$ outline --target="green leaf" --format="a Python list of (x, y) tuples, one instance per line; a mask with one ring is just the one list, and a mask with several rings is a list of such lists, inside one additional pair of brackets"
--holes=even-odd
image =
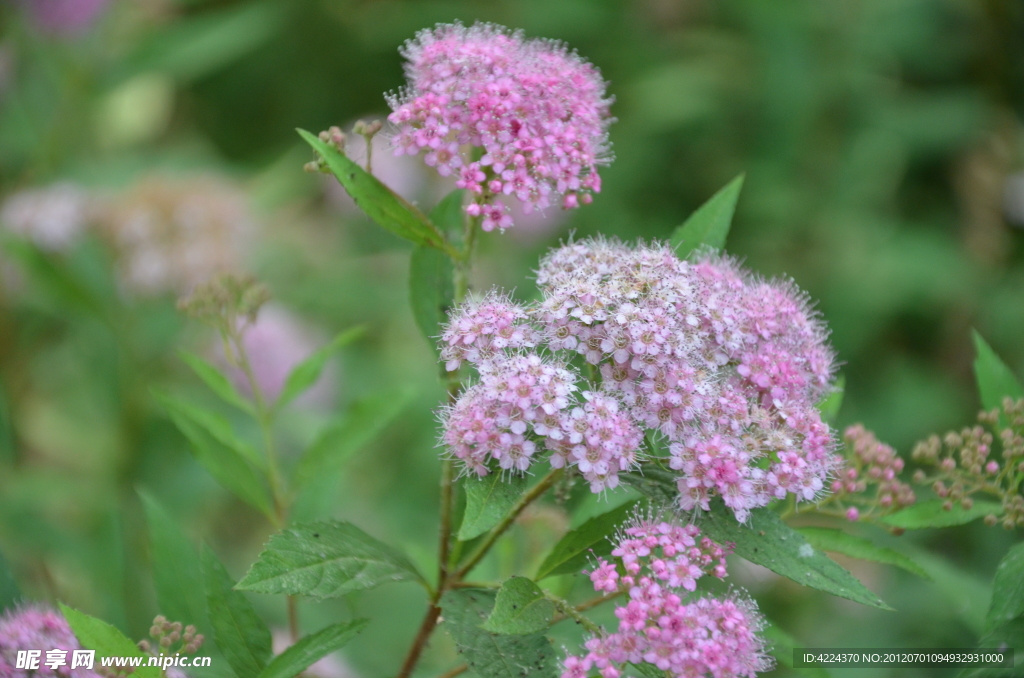
[(720, 190), (699, 208), (680, 226), (673, 233), (670, 243), (680, 258), (684, 258), (699, 248), (706, 247), (718, 250), (724, 249), (727, 237), (745, 175), (741, 174)]
[(447, 252), (451, 255), (455, 254), (438, 229), (420, 210), (398, 195), (344, 154), (307, 131), (299, 129), (298, 133), (325, 161), (327, 166), (362, 210), (377, 224), (395, 234), (416, 244), (430, 246)]
[(303, 594), (317, 598), (330, 598), (342, 596), (352, 591), (369, 589), (384, 583), (399, 581), (423, 581), (422, 577), (404, 555), (391, 547), (375, 539), (350, 523), (337, 521), (324, 521), (291, 527), (271, 537), (268, 545), (238, 585), (239, 589), (265, 593)]
[(896, 566), (927, 580), (932, 580), (929, 574), (919, 565), (908, 557), (892, 549), (879, 546), (867, 539), (855, 536), (838, 529), (811, 527), (805, 527), (798, 530), (815, 549), (840, 553), (855, 558)]
[(834, 386), (834, 390), (822, 399), (817, 406), (821, 415), (822, 421), (831, 424), (835, 422), (842, 404), (845, 390), (845, 377), (841, 375), (837, 378)]
[(365, 327), (357, 326), (340, 333), (328, 344), (322, 347), (296, 366), (287, 377), (281, 393), (274, 405), (275, 410), (280, 410), (292, 400), (314, 384), (319, 378), (328, 361), (338, 350), (351, 343), (364, 333)]
[(97, 317), (105, 317), (104, 303), (78, 278), (65, 266), (58, 265), (51, 257), (29, 242), (21, 239), (4, 236), (0, 242), (4, 251), (20, 264), (24, 271), (31, 279), (32, 287), (41, 290), (61, 306), (78, 311), (85, 311)]
[(457, 189), (452, 191), (439, 201), (435, 207), (430, 211), (429, 218), (438, 228), (447, 233), (455, 233), (462, 230), (466, 217), (463, 205), (465, 199), (466, 191), (462, 189)]
[(996, 571), (993, 583), (991, 603), (986, 617), (985, 626), (987, 631), (991, 631), (1020, 617), (1024, 616), (1024, 543), (1020, 543), (1012, 547), (1000, 563)]
[(670, 678), (670, 674), (666, 671), (659, 670), (655, 665), (644, 662), (639, 664), (630, 663), (629, 666), (641, 676), (645, 678)]
[(351, 455), (374, 439), (407, 405), (415, 392), (412, 387), (404, 386), (399, 388), (386, 390), (355, 401), (340, 419), (326, 427), (303, 454), (293, 473), (294, 488), (299, 491), (315, 479), (329, 477), (334, 479), (341, 466)]
[(611, 553), (612, 545), (608, 537), (614, 533), (616, 529), (632, 515), (639, 501), (632, 501), (608, 512), (590, 519), (575, 530), (569, 532), (556, 544), (540, 566), (536, 577), (538, 581), (547, 577), (561, 574), (578, 573), (592, 557), (606, 556)]
[(466, 505), (458, 535), (459, 541), (468, 541), (488, 531), (500, 522), (513, 506), (526, 489), (528, 479), (524, 476), (516, 475), (503, 479), (503, 473), (492, 473), (482, 478), (468, 476), (461, 482), (466, 495)]
[(202, 580), (202, 569), (198, 555), (193, 545), (159, 503), (148, 493), (140, 491), (150, 537), (150, 549), (154, 581), (160, 612), (169, 619), (195, 625), (202, 632), (207, 631), (208, 619), (206, 597), (203, 589), (196, 584)]
[(975, 501), (970, 509), (964, 509), (959, 503), (955, 503), (950, 511), (943, 510), (944, 500), (938, 499), (914, 504), (889, 515), (881, 517), (880, 521), (891, 526), (906, 529), (916, 529), (946, 527), (965, 524), (990, 514), (1000, 515), (1003, 511), (1001, 504), (985, 501)]
[(264, 669), (272, 653), (271, 633), (245, 596), (233, 588), (233, 582), (224, 567), (209, 548), (204, 546), (202, 554), (202, 577), (214, 640), (232, 668), (239, 677), (256, 676)]
[[(984, 340), (975, 329), (972, 333), (977, 355), (974, 364), (974, 369), (980, 397), (984, 410), (1002, 409), (1003, 398), (1009, 397), (1015, 400), (1024, 397), (1024, 389), (1014, 374)], [(1005, 428), (1007, 422), (1004, 414), (1000, 413), (1000, 420)]]
[(7, 559), (0, 553), (0, 613), (15, 606), (21, 597), (19, 588), (11, 573)]
[(712, 502), (712, 510), (704, 513), (699, 525), (706, 536), (721, 544), (731, 542), (735, 544), (735, 553), (751, 562), (761, 565), (800, 584), (867, 605), (887, 610), (892, 609), (846, 570), (809, 544), (802, 535), (789, 527), (771, 509), (761, 508), (751, 511), (748, 526), (737, 522), (732, 512), (719, 499)]
[(247, 451), (245, 447), (232, 444), (234, 436), (225, 431), (222, 421), (211, 413), (201, 410), (182, 400), (154, 392), (154, 396), (162, 403), (175, 425), (191, 443), (190, 447), (195, 457), (221, 485), (243, 500), (270, 517), (274, 515), (271, 506), (272, 500), (262, 477), (254, 468), (252, 456), (256, 453)]
[(557, 674), (557, 654), (550, 642), (543, 634), (517, 635), (502, 635), (491, 633), (481, 628), (481, 624), (489, 617), (494, 606), (495, 595), (493, 591), (466, 588), (448, 591), (440, 601), (444, 619), (444, 627), (454, 640), (458, 651), (476, 674), (482, 678), (554, 678)]
[(185, 81), (191, 81), (216, 71), (256, 49), (272, 37), (282, 24), (282, 10), (276, 3), (255, 2), (221, 11), (203, 12), (197, 15), (186, 15), (171, 23), (168, 28), (146, 37), (137, 51), (125, 60), (126, 76), (136, 73), (161, 72)]
[(441, 328), (454, 301), (454, 267), (450, 258), (444, 253), (436, 249), (420, 245), (414, 249), (410, 259), (409, 290), (410, 304), (415, 321), (435, 353), (439, 351), (438, 344)]
[[(133, 642), (126, 637), (121, 631), (109, 624), (63, 604), (59, 603), (60, 610), (83, 648), (96, 651), (98, 656), (95, 665), (99, 666), (99, 657), (146, 657)], [(162, 673), (159, 668), (146, 666), (144, 661), (142, 666), (136, 669), (132, 675), (141, 678), (160, 678)], [(37, 648), (46, 650), (53, 648)]]
[(237, 407), (250, 415), (255, 415), (253, 404), (240, 394), (228, 378), (214, 366), (199, 356), (183, 350), (179, 350), (179, 356), (203, 381), (206, 385), (224, 401)]
[(344, 646), (367, 625), (368, 619), (358, 619), (351, 622), (332, 625), (316, 633), (305, 636), (271, 661), (259, 675), (259, 678), (292, 678), (299, 675), (309, 666)]
[(796, 640), (776, 625), (768, 623), (763, 631), (763, 635), (769, 644), (768, 651), (776, 660), (778, 664), (808, 678), (829, 678), (829, 674), (824, 668), (818, 667), (793, 668), (793, 651), (799, 647)]
[(512, 577), (504, 583), (498, 592), (493, 610), (481, 628), (492, 633), (523, 635), (543, 632), (547, 629), (555, 611), (554, 604), (546, 598), (543, 591), (532, 581), (525, 577)]

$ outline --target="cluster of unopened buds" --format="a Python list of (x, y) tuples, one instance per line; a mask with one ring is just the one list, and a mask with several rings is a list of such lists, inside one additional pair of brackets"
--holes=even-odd
[(832, 504), (850, 521), (880, 517), (910, 505), (916, 501), (916, 496), (911, 486), (901, 481), (899, 477), (904, 468), (904, 461), (891, 446), (879, 441), (874, 433), (857, 424), (847, 428), (843, 436), (846, 447), (844, 466), (838, 470), (831, 486), (832, 494), (817, 506), (819, 511), (827, 512)]
[(480, 218), (483, 231), (512, 227), (512, 218), (499, 196), (518, 201), (526, 214), (549, 207), (559, 195), (562, 208), (570, 209), (589, 202), (602, 186), (596, 169), (610, 161), (607, 130), (611, 121), (606, 86), (597, 69), (559, 43), (543, 40), (526, 40), (523, 35), (492, 24), (477, 23), (468, 29), (459, 23), (422, 31), (403, 47), (408, 86), (388, 99), (393, 111), (388, 120), (396, 126), (392, 141), (396, 155), (425, 153), (425, 162), (443, 176), (455, 176), (457, 187), (469, 190), (475, 198), (465, 209), (471, 216)]
[(150, 636), (154, 642), (143, 640), (137, 644), (143, 652), (155, 655), (163, 654), (165, 655), (177, 652), (188, 654), (194, 654), (201, 648), (204, 642), (204, 635), (197, 633), (196, 626), (190, 625), (185, 626), (180, 622), (171, 622), (162, 615), (158, 615), (153, 621), (150, 631)]
[[(470, 472), (485, 476), (497, 467), (508, 472), (526, 472), (545, 451), (553, 468), (566, 467), (583, 475), (595, 493), (617, 487), (622, 473), (639, 467), (646, 430), (663, 439), (670, 454), (667, 464), (678, 473), (679, 507), (709, 510), (712, 497), (720, 496), (742, 522), (751, 510), (792, 494), (799, 501), (814, 501), (822, 492), (836, 464), (832, 432), (822, 420), (815, 404), (832, 389), (833, 355), (826, 342), (827, 332), (802, 293), (790, 281), (766, 281), (743, 271), (732, 259), (708, 255), (683, 262), (669, 246), (656, 243), (632, 246), (598, 238), (564, 245), (543, 259), (537, 278), (543, 298), (527, 307), (494, 292), (454, 309), (441, 337), (441, 354), (448, 370), (458, 370), (465, 361), (476, 367), (480, 379), (442, 412), (444, 446)], [(584, 383), (576, 364), (588, 374)]]
[(681, 526), (653, 518), (639, 518), (620, 536), (612, 552), (613, 560), (599, 559), (590, 577), (596, 591), (607, 593), (625, 592), (629, 601), (615, 608), (618, 630), (595, 635), (585, 643), (586, 655), (566, 657), (562, 678), (584, 678), (596, 671), (603, 678), (619, 678), (625, 664), (646, 664), (677, 677), (710, 676), (717, 678), (753, 677), (757, 672), (771, 670), (772, 662), (765, 652), (764, 640), (758, 635), (764, 623), (753, 601), (736, 595), (723, 598), (687, 596), (696, 589), (696, 581), (706, 574), (719, 578), (726, 577), (725, 557), (731, 550), (729, 545), (721, 546), (700, 535), (699, 529), (692, 525)]
[[(1007, 530), (1024, 524), (1024, 497), (1021, 493), (1024, 480), (1024, 399), (1015, 400), (1006, 398), (999, 409), (979, 412), (979, 424), (958, 432), (951, 431), (941, 437), (934, 435), (917, 444), (912, 454), (914, 461), (931, 469), (930, 473), (920, 468), (914, 475), (914, 482), (921, 485), (930, 485), (934, 493), (944, 500), (944, 508), (951, 510), (956, 503), (968, 510), (974, 507), (973, 496), (979, 493), (999, 499), (1002, 506), (1001, 515), (989, 514), (984, 519), (988, 525), (1002, 524)], [(997, 438), (1002, 449), (1001, 458), (996, 458), (994, 444)]]

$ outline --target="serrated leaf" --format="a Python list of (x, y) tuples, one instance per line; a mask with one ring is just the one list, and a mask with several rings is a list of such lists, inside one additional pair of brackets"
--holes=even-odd
[(822, 421), (831, 424), (835, 422), (842, 404), (845, 390), (845, 377), (841, 374), (836, 381), (833, 390), (818, 403), (817, 407), (821, 415)]
[(196, 550), (162, 506), (148, 493), (140, 491), (150, 538), (150, 550), (155, 588), (161, 614), (172, 620), (195, 625), (201, 633), (207, 632), (208, 618), (205, 591), (196, 583), (202, 581), (202, 567)]
[(372, 588), (384, 583), (400, 581), (423, 581), (421, 576), (405, 556), (393, 548), (375, 539), (350, 523), (337, 521), (324, 521), (290, 527), (272, 536), (265, 549), (236, 588), (263, 593), (301, 594), (319, 598), (335, 598), (354, 591)]
[(455, 642), (457, 649), (475, 674), (483, 678), (553, 678), (558, 674), (557, 663), (557, 654), (550, 642), (543, 634), (517, 635), (502, 635), (491, 633), (480, 627), (490, 615), (495, 603), (494, 591), (467, 588), (448, 591), (440, 601), (444, 619), (443, 626)]
[(467, 477), (461, 482), (466, 495), (466, 505), (458, 535), (459, 541), (468, 541), (488, 531), (500, 522), (527, 488), (527, 477), (516, 475), (502, 479), (502, 473), (492, 473), (482, 478)]
[(4, 556), (0, 553), (0, 613), (15, 606), (21, 597), (19, 588), (10, 570), (9, 564)]
[(881, 518), (880, 521), (891, 526), (906, 529), (917, 529), (947, 527), (965, 524), (990, 514), (998, 515), (1002, 514), (1002, 506), (997, 503), (985, 501), (975, 501), (970, 509), (965, 509), (958, 503), (954, 503), (952, 509), (948, 511), (943, 509), (944, 500), (939, 499), (917, 503)]
[(409, 289), (410, 306), (417, 325), (435, 353), (439, 352), (438, 339), (449, 310), (454, 302), (454, 267), (450, 258), (444, 253), (436, 249), (422, 245), (415, 248), (410, 258)]
[(224, 441), (232, 439), (225, 435), (216, 418), (210, 413), (202, 411), (182, 400), (158, 393), (153, 394), (162, 403), (175, 425), (190, 442), (190, 448), (198, 462), (225, 488), (269, 517), (273, 517), (271, 497), (262, 477), (255, 471), (249, 452)]
[(226, 402), (251, 415), (255, 414), (252, 404), (238, 392), (227, 376), (222, 373), (219, 369), (199, 356), (183, 350), (179, 350), (179, 356), (213, 392)]
[(328, 167), (360, 208), (377, 224), (395, 234), (416, 244), (430, 246), (454, 254), (435, 225), (417, 208), (398, 195), (344, 154), (309, 132), (301, 129), (297, 132), (324, 160)]
[(724, 249), (727, 237), (745, 175), (741, 174), (721, 189), (699, 208), (680, 226), (673, 233), (670, 243), (680, 258), (684, 258), (699, 248)]
[(855, 558), (896, 566), (927, 580), (932, 580), (929, 574), (919, 565), (910, 558), (890, 548), (879, 546), (867, 539), (849, 534), (839, 529), (811, 527), (797, 529), (815, 549), (840, 553)]
[[(977, 331), (973, 329), (972, 336), (977, 354), (974, 363), (974, 370), (983, 408), (987, 411), (1002, 408), (1003, 399), (1009, 397), (1015, 400), (1024, 397), (1024, 389), (1018, 379), (981, 336)], [(1000, 413), (1000, 421), (1005, 428), (1007, 424), (1005, 414)]]
[(704, 512), (699, 525), (706, 536), (721, 544), (730, 542), (735, 544), (735, 553), (753, 563), (761, 565), (800, 584), (867, 605), (887, 610), (892, 609), (844, 568), (810, 545), (801, 534), (789, 527), (770, 509), (761, 508), (751, 511), (748, 526), (737, 522), (732, 512), (719, 500), (714, 500), (711, 511)]
[(992, 593), (992, 600), (986, 618), (985, 626), (987, 631), (991, 631), (1020, 617), (1024, 616), (1024, 543), (1019, 543), (1011, 548), (997, 568), (993, 582)]
[(591, 558), (609, 555), (613, 547), (609, 538), (633, 513), (639, 501), (633, 501), (587, 521), (578, 528), (567, 533), (555, 546), (539, 567), (536, 580), (560, 574), (577, 573), (588, 563)]
[(338, 350), (351, 343), (365, 332), (365, 328), (361, 326), (356, 326), (340, 333), (329, 343), (316, 351), (296, 366), (287, 377), (274, 408), (278, 411), (315, 383), (320, 377), (328, 361)]
[(339, 420), (327, 425), (301, 457), (293, 474), (293, 485), (299, 492), (315, 479), (329, 476), (334, 478), (342, 464), (355, 452), (375, 438), (408, 404), (415, 391), (411, 387), (404, 386), (384, 391), (356, 400)]
[(234, 584), (224, 567), (209, 548), (204, 546), (202, 554), (202, 578), (214, 640), (217, 646), (237, 675), (241, 677), (256, 676), (265, 668), (272, 653), (272, 641), (270, 632), (251, 604), (241, 592), (234, 590)]
[(259, 675), (259, 678), (292, 678), (299, 675), (309, 666), (344, 646), (367, 625), (368, 619), (358, 619), (351, 622), (332, 625), (316, 633), (305, 636), (271, 661)]
[[(82, 647), (88, 650), (95, 650), (97, 654), (96, 667), (100, 664), (99, 657), (145, 657), (138, 647), (119, 630), (106, 622), (83, 613), (59, 602), (60, 610)], [(145, 660), (141, 666), (132, 674), (141, 678), (159, 678), (162, 674), (159, 668), (146, 666)], [(53, 648), (36, 648), (44, 650)]]
[(512, 577), (504, 583), (497, 593), (495, 605), (490, 615), (482, 627), (486, 631), (499, 634), (523, 635), (543, 632), (547, 629), (555, 611), (554, 604), (546, 598), (543, 591), (532, 581), (525, 577)]

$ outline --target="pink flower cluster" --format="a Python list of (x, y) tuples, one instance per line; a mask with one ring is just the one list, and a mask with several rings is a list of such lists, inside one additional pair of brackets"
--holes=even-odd
[[(58, 611), (38, 606), (26, 606), (7, 611), (0, 619), (0, 676), (7, 678), (51, 677), (72, 678), (99, 678), (95, 672), (81, 667), (70, 668), (73, 658), (72, 651), (82, 649), (64, 617)], [(18, 650), (41, 650), (39, 669), (33, 670), (16, 668)], [(62, 665), (52, 668), (46, 664), (47, 654), (51, 650), (61, 651), (64, 655), (55, 657), (62, 660)]]
[[(751, 510), (791, 494), (804, 501), (817, 499), (840, 460), (834, 453), (834, 434), (821, 419), (815, 404), (830, 391), (835, 363), (825, 328), (804, 294), (788, 281), (766, 281), (743, 271), (734, 260), (704, 255), (692, 263), (680, 260), (671, 248), (660, 244), (629, 246), (616, 241), (598, 239), (566, 244), (543, 259), (537, 278), (543, 299), (526, 309), (495, 295), (456, 312), (442, 337), (451, 370), (464, 358), (477, 365), (490, 365), (500, 344), (545, 347), (564, 364), (575, 353), (594, 366), (601, 382), (583, 390), (591, 399), (580, 407), (552, 414), (535, 433), (545, 438), (553, 466), (573, 465), (583, 472), (596, 491), (617, 486), (619, 473), (637, 464), (643, 429), (654, 430), (667, 441), (670, 467), (679, 471), (680, 507), (709, 509), (712, 497), (720, 496), (742, 522)], [(505, 336), (496, 346), (492, 337)]]
[(590, 574), (595, 590), (608, 593), (628, 591), (629, 601), (614, 611), (619, 621), (617, 631), (592, 638), (585, 643), (587, 653), (581, 657), (571, 655), (565, 659), (562, 678), (585, 678), (596, 668), (603, 678), (620, 678), (623, 663), (646, 664), (680, 677), (712, 676), (718, 678), (749, 676), (771, 669), (771, 661), (765, 654), (763, 640), (757, 635), (763, 624), (754, 602), (736, 597), (721, 599), (706, 597), (684, 603), (685, 591), (695, 591), (697, 579), (706, 574), (725, 578), (725, 557), (730, 550), (700, 536), (699, 529), (692, 525), (684, 527), (650, 519), (642, 519), (625, 531), (612, 553), (622, 565), (602, 559)]
[(605, 84), (597, 69), (557, 42), (525, 39), (522, 34), (495, 25), (478, 23), (469, 28), (456, 23), (422, 31), (401, 51), (406, 60), (407, 89), (387, 98), (394, 112), (388, 118), (397, 128), (393, 141), (396, 155), (425, 153), (425, 161), (443, 176), (456, 175), (458, 187), (470, 190), (476, 198), (466, 209), (469, 214), (481, 217), (484, 231), (513, 226), (508, 209), (497, 197), (503, 195), (520, 201), (525, 214), (551, 206), (553, 197), (561, 195), (561, 206), (568, 209), (590, 201), (601, 185), (597, 167), (609, 162), (607, 130), (611, 120)]

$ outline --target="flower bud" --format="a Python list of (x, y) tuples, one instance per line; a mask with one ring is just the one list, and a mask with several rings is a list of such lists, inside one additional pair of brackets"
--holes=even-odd
[(855, 507), (850, 507), (846, 512), (846, 517), (848, 521), (852, 522), (856, 522), (859, 518), (859, 510)]
[(998, 518), (993, 514), (985, 515), (984, 522), (987, 526), (994, 526), (998, 523)]

